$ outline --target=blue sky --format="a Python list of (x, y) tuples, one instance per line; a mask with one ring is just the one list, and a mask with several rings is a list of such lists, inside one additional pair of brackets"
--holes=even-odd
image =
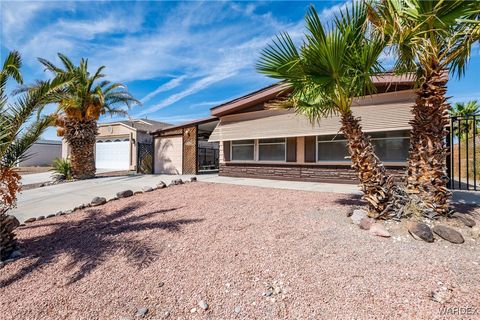
[[(1, 24), (0, 43), (2, 61), (9, 50), (18, 50), (22, 54), (24, 62), (23, 74), (27, 83), (48, 77), (35, 58), (40, 57), (55, 61), (57, 52), (64, 53), (76, 62), (82, 57), (88, 58), (92, 68), (106, 65), (107, 80), (124, 82), (133, 95), (144, 103), (133, 108), (129, 112), (131, 117), (144, 117), (172, 123), (179, 123), (207, 116), (211, 107), (275, 82), (255, 72), (254, 65), (261, 49), (279, 32), (288, 31), (296, 40), (301, 39), (304, 31), (303, 17), (311, 2), (291, 1), (262, 1), (252, 2), (202, 1), (179, 2), (81, 1), (77, 2), (59, 1), (2, 1), (0, 3)], [(449, 95), (453, 96), (452, 101), (463, 101), (480, 98), (479, 82), (480, 58), (476, 47), (465, 78), (460, 80), (452, 79), (449, 83)], [(328, 20), (344, 5), (343, 1), (313, 1), (323, 20)], [(45, 138), (57, 138), (53, 129), (45, 133)], [(109, 115), (100, 121), (112, 121)]]

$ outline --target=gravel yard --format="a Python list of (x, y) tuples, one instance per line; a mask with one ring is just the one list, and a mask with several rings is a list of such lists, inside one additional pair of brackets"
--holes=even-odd
[[(477, 307), (477, 313), (463, 319), (480, 318), (480, 240), (467, 237), (464, 244), (456, 245), (440, 240), (432, 244), (414, 240), (400, 227), (391, 226), (392, 238), (376, 237), (352, 224), (346, 215), (358, 201), (345, 195), (261, 188), (197, 182), (168, 188), (107, 203), (103, 206), (81, 210), (69, 215), (52, 218), (30, 224), (18, 230), (18, 237), (25, 250), (24, 257), (0, 269), (0, 317), (5, 320), (64, 319), (137, 319), (137, 309), (147, 308), (146, 319), (461, 319), (459, 315), (442, 315), (446, 307)], [(449, 297), (444, 304), (431, 300), (431, 293), (439, 290)]]

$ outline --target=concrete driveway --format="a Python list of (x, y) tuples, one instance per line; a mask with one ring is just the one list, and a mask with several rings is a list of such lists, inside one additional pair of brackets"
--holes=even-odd
[(145, 186), (152, 187), (162, 181), (168, 184), (174, 179), (188, 179), (192, 176), (147, 175), (136, 175), (132, 176), (127, 176), (98, 178), (55, 185), (38, 188), (24, 191), (19, 194), (17, 202), (17, 207), (10, 212), (22, 222), (31, 217), (45, 216), (60, 211), (70, 210), (82, 204), (89, 203), (96, 196), (104, 197), (108, 199), (114, 197), (117, 192), (129, 189), (135, 191), (139, 191)]

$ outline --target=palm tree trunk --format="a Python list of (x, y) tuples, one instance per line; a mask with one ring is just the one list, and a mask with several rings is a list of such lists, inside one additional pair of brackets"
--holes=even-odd
[(411, 123), (412, 127), (410, 139), (410, 146), (407, 173), (407, 192), (419, 195), (426, 205), (440, 215), (445, 215), (449, 213), (449, 202), (451, 193), (446, 187), (448, 180), (446, 171), (448, 150), (446, 146), (446, 137), (449, 132), (445, 129), (448, 124), (448, 112), (449, 106), (446, 100), (446, 80), (441, 71), (435, 71), (429, 75), (425, 75), (421, 86), (417, 91), (416, 105), (411, 109), (414, 117)]
[(350, 110), (342, 114), (341, 118), (342, 126), (342, 130), (348, 141), (348, 147), (352, 163), (352, 167), (356, 172), (362, 186), (364, 194), (364, 198), (369, 202), (370, 211), (377, 213), (377, 217), (384, 214), (391, 201), (393, 194), (393, 177), (387, 177), (386, 170), (382, 163), (375, 154), (373, 146), (370, 140), (363, 132), (360, 123), (360, 119), (354, 117)]
[(95, 120), (87, 121), (69, 120), (65, 122), (65, 131), (64, 136), (68, 143), (71, 149), (70, 159), (72, 166), (72, 176), (76, 179), (83, 179), (94, 178), (96, 169), (95, 166), (95, 146), (97, 131), (97, 125)]

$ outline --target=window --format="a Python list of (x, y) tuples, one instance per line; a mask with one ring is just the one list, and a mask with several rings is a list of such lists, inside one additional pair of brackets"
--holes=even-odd
[(240, 140), (236, 141), (232, 141), (231, 144), (231, 158), (232, 160), (241, 161), (254, 160), (254, 140)]
[(347, 142), (346, 138), (342, 135), (329, 135), (325, 136), (319, 136), (317, 139), (317, 161), (321, 162), (324, 161), (349, 161), (349, 155), (347, 146)]
[[(409, 143), (408, 131), (392, 131), (390, 132), (384, 132), (368, 133), (377, 155), (383, 162), (405, 162), (408, 157)], [(349, 156), (346, 138), (342, 135), (330, 135), (326, 136), (317, 136), (317, 162), (340, 161), (350, 161)]]
[(260, 139), (258, 143), (259, 157), (259, 161), (286, 161), (286, 138), (275, 138), (273, 139)]
[(373, 144), (377, 155), (382, 161), (389, 162), (404, 162), (408, 159), (409, 143), (409, 138), (408, 131), (393, 131), (391, 132), (372, 133), (371, 136), (372, 144)]

